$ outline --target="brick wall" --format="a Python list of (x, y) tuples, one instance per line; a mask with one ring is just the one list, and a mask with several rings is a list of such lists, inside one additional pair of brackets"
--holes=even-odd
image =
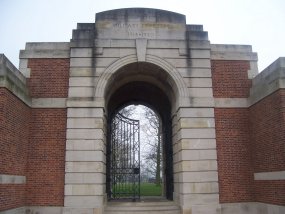
[(25, 184), (3, 184), (1, 185), (0, 186), (0, 211), (16, 208), (21, 207), (25, 205)]
[(285, 189), (285, 181), (283, 180), (259, 181), (261, 180), (254, 182), (255, 201), (265, 203), (280, 205), (285, 206), (285, 193), (284, 195)]
[(220, 195), (220, 203), (246, 202), (253, 201), (253, 170), (251, 166), (251, 153), (249, 136), (249, 125), (248, 110), (240, 108), (216, 108), (215, 111), (216, 134), (217, 148), (218, 168)]
[(64, 180), (65, 158), (66, 123), (66, 109), (33, 109), (32, 113), (32, 117), (30, 137), (30, 142), (29, 157), (27, 175), (27, 205), (38, 206), (63, 206), (64, 194)]
[(219, 98), (247, 98), (249, 95), (249, 90), (251, 86), (251, 80), (248, 79), (248, 71), (250, 67), (249, 61), (244, 61), (222, 60), (212, 60), (211, 63), (212, 76), (213, 88), (213, 93), (214, 97)]
[[(285, 90), (280, 88), (279, 90), (268, 96), (251, 107), (250, 108), (251, 139), (253, 154), (252, 152), (254, 172), (263, 172), (280, 171), (285, 170), (285, 98)], [(266, 203), (282, 205), (285, 205), (285, 180), (278, 180), (276, 181), (255, 181), (254, 183), (255, 197), (256, 201)]]
[(252, 138), (252, 144), (254, 153), (253, 156), (253, 164), (255, 172), (259, 172), (278, 171), (285, 170), (285, 127), (285, 90), (283, 89), (275, 92), (254, 105), (250, 109), (250, 118)]
[[(25, 175), (27, 160), (28, 142), (29, 130), (30, 112), (30, 108), (21, 101), (5, 88), (0, 88), (0, 158), (1, 156), (0, 165), (0, 174), (17, 175)], [(17, 207), (24, 206), (25, 204), (25, 184), (0, 184), (0, 211)]]
[(69, 71), (69, 59), (28, 59), (28, 66), (31, 70), (31, 76), (28, 80), (28, 84), (30, 91), (31, 97), (36, 98), (64, 98), (68, 96)]

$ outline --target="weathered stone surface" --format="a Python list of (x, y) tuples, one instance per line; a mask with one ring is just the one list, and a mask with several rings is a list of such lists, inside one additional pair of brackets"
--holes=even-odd
[(0, 174), (0, 184), (25, 184), (26, 182), (26, 176), (14, 175)]
[(100, 140), (105, 138), (104, 133), (102, 129), (67, 129), (67, 134), (66, 138), (69, 139), (90, 139), (90, 140), (94, 139), (98, 139)]
[(66, 207), (84, 208), (88, 208), (101, 207), (103, 203), (103, 196), (65, 196), (64, 205)]
[(102, 162), (66, 162), (65, 167), (65, 171), (68, 172), (88, 172), (86, 173), (93, 172), (97, 172), (104, 173), (106, 168), (105, 169), (105, 164)]
[(66, 161), (100, 161), (105, 162), (105, 156), (103, 152), (101, 151), (67, 151), (66, 154)]
[(65, 185), (65, 187), (64, 191), (66, 196), (71, 195), (90, 195), (88, 196), (95, 195), (103, 195), (105, 191), (104, 185), (100, 184), (71, 184), (69, 185)]
[(174, 170), (175, 172), (186, 171), (213, 171), (217, 170), (217, 161), (215, 160), (193, 160), (187, 161), (189, 160), (184, 160), (175, 164), (174, 165)]
[(102, 118), (103, 116), (103, 108), (68, 108), (68, 118), (75, 118), (79, 117), (84, 118), (92, 118), (97, 117)]
[(98, 139), (87, 140), (87, 139), (78, 139), (76, 140), (67, 140), (66, 143), (66, 149), (69, 150), (75, 150), (73, 151), (79, 150), (83, 151), (84, 150), (89, 151), (96, 150), (101, 151), (105, 151), (105, 147), (106, 147), (105, 143), (103, 140), (103, 139), (98, 140)]
[(178, 117), (196, 117), (200, 118), (205, 117), (214, 117), (214, 109), (212, 108), (180, 108), (177, 113)]

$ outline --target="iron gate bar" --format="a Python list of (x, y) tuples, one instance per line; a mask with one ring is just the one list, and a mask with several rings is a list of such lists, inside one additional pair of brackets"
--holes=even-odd
[(139, 124), (139, 120), (130, 119), (118, 113), (113, 119), (111, 123), (111, 146), (110, 153), (111, 151), (110, 178), (110, 183), (109, 196), (111, 200), (126, 199), (130, 199), (135, 201), (140, 199), (140, 141)]

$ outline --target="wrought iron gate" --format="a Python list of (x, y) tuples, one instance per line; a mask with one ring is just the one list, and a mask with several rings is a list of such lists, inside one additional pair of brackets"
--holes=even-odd
[(127, 118), (122, 115), (118, 113), (113, 119), (111, 123), (111, 132), (110, 141), (111, 145), (110, 152), (110, 166), (109, 191), (109, 199), (130, 199), (134, 201), (139, 200), (140, 196), (140, 149), (139, 126), (139, 120), (135, 120)]

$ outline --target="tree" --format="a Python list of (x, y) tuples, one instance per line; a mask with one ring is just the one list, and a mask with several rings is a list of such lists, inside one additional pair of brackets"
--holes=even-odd
[[(161, 126), (159, 118), (154, 111), (149, 108), (141, 105), (137, 106), (131, 105), (120, 110), (119, 113), (125, 117), (138, 119), (140, 120), (141, 134), (141, 150), (143, 151), (141, 155), (141, 175), (143, 175), (144, 179), (154, 177), (156, 185), (161, 185), (162, 152), (161, 145)], [(116, 157), (121, 159), (125, 156), (120, 152), (120, 157)], [(117, 130), (118, 133), (122, 134), (123, 130)], [(124, 136), (129, 136), (129, 134), (124, 134)], [(118, 149), (120, 150), (124, 148)]]
[(156, 185), (160, 185), (161, 183), (161, 167), (162, 163), (161, 158), (162, 154), (161, 143), (161, 129), (160, 120), (158, 116), (150, 108), (143, 106), (144, 113), (144, 117), (146, 121), (142, 129), (145, 132), (146, 136), (145, 142), (149, 147), (148, 151), (147, 152), (144, 157), (147, 163), (147, 168), (145, 169), (155, 177), (155, 181)]

